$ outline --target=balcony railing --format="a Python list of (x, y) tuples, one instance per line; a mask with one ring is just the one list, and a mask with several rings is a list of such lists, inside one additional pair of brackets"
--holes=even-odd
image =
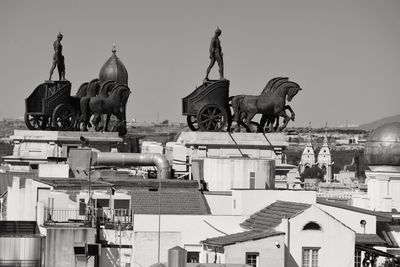
[(86, 210), (72, 209), (52, 209), (46, 208), (44, 214), (44, 223), (46, 226), (55, 225), (66, 224), (89, 225), (93, 222), (98, 222), (103, 225), (112, 224), (133, 224), (133, 210), (129, 209), (115, 209), (99, 208), (91, 210), (87, 209)]

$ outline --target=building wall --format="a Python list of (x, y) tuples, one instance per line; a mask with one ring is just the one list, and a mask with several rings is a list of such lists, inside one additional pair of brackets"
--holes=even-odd
[(232, 215), (233, 202), (232, 201), (232, 195), (230, 194), (207, 194), (205, 191), (204, 196), (210, 208), (211, 214), (216, 215)]
[[(45, 266), (70, 267), (85, 266), (85, 259), (81, 257), (75, 257), (74, 252), (74, 245), (83, 245), (86, 243), (94, 243), (95, 239), (95, 228), (47, 228), (46, 247)], [(87, 266), (93, 266), (93, 257), (91, 257), (89, 261)]]
[(400, 210), (400, 196), (398, 193), (400, 190), (400, 173), (396, 172), (386, 172), (370, 171), (366, 171), (368, 190), (368, 195), (370, 199), (369, 209), (379, 211), (384, 211), (391, 212), (393, 209)]
[(11, 187), (8, 187), (8, 199), (6, 208), (7, 210), (7, 220), (19, 220), (36, 221), (36, 206), (37, 200), (38, 188), (51, 188), (50, 186), (28, 179), (25, 180), (25, 185), (23, 186), (20, 185), (20, 178), (14, 176), (13, 182)]
[[(255, 252), (259, 253), (258, 260), (258, 266), (266, 266), (283, 267), (284, 265), (285, 256), (284, 251), (285, 251), (284, 244), (284, 235), (278, 235), (280, 236), (275, 236), (258, 240), (251, 241), (238, 243), (228, 246), (224, 247), (225, 255), (225, 263), (230, 264), (228, 263), (245, 264), (246, 262), (246, 252)], [(276, 246), (275, 242), (279, 243), (279, 247)]]
[[(133, 256), (133, 266), (137, 267), (148, 266), (158, 262), (158, 231), (135, 231), (134, 236), (133, 245), (134, 243)], [(168, 262), (168, 250), (176, 246), (181, 243), (182, 239), (182, 234), (179, 232), (161, 232), (160, 239), (160, 262)]]
[[(265, 188), (273, 189), (275, 185), (274, 177), (275, 173), (275, 162), (271, 159), (260, 159), (238, 158), (204, 158), (204, 179), (207, 183), (208, 190), (213, 191), (229, 191), (233, 188), (248, 189), (267, 189)], [(253, 179), (253, 184), (251, 184), (251, 179)]]
[(364, 233), (364, 229), (359, 222), (362, 220), (366, 220), (365, 231), (366, 234), (376, 234), (376, 216), (371, 215), (363, 213), (330, 206), (327, 205), (317, 204), (317, 206), (331, 215), (340, 221), (353, 230), (357, 233)]
[(0, 266), (3, 261), (9, 261), (14, 260), (12, 261), (24, 260), (39, 261), (40, 259), (41, 249), (42, 243), (45, 240), (40, 238), (27, 238), (5, 237), (1, 237), (0, 240)]
[(273, 203), (278, 200), (295, 202), (315, 204), (316, 202), (316, 191), (299, 191), (277, 190), (232, 190), (233, 211), (233, 215), (245, 215), (249, 216), (258, 211)]
[[(318, 253), (318, 266), (331, 267), (354, 267), (355, 233), (350, 229), (334, 218), (316, 206), (312, 206), (295, 217), (288, 220), (289, 224), (288, 229), (285, 220), (276, 228), (276, 230), (285, 232), (287, 237), (286, 245), (287, 247), (286, 262), (288, 267), (295, 266), (301, 266), (302, 260), (302, 252), (303, 248), (319, 248)], [(321, 230), (303, 230), (303, 227), (311, 221), (317, 223), (321, 226)]]
[[(174, 246), (179, 246), (191, 251), (197, 252), (201, 251), (201, 241), (202, 241), (208, 238), (220, 236), (226, 234), (231, 234), (243, 231), (243, 229), (238, 225), (246, 219), (242, 216), (224, 216), (202, 215), (162, 215), (160, 228), (162, 233), (170, 232), (181, 233), (181, 239), (170, 247), (168, 249)], [(134, 232), (154, 232), (158, 230), (158, 215), (135, 215), (134, 220)], [(141, 254), (142, 248), (134, 242), (134, 253)], [(172, 244), (168, 239), (165, 239), (170, 237), (161, 235), (161, 243)], [(200, 262), (206, 262), (206, 256), (202, 251), (200, 254)], [(157, 239), (150, 239), (153, 244), (157, 249)], [(173, 239), (175, 243), (178, 239)], [(156, 262), (153, 258), (153, 263)]]

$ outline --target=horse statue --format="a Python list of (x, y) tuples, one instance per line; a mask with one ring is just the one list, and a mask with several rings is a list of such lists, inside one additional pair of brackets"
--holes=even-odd
[(87, 83), (83, 83), (78, 90), (76, 96), (79, 97), (80, 101), (80, 113), (77, 120), (75, 129), (78, 130), (88, 131), (87, 127), (91, 127), (91, 125), (89, 121), (91, 115), (88, 109), (86, 108), (91, 97), (95, 97), (98, 93), (100, 88), (100, 84), (99, 79), (94, 79)]
[[(294, 113), (290, 106), (286, 106), (286, 99), (290, 102), (297, 93), (302, 90), (298, 84), (290, 81), (286, 78), (278, 77), (270, 81), (263, 90), (262, 94), (258, 96), (246, 95), (239, 95), (232, 98), (232, 106), (234, 113), (233, 121), (237, 122), (238, 128), (240, 124), (245, 127), (248, 132), (250, 132), (250, 127), (251, 119), (257, 114), (262, 114), (263, 116), (258, 127), (258, 131), (263, 131), (265, 124), (268, 120), (273, 122), (280, 116), (284, 118), (283, 125), (277, 129), (281, 132), (287, 125), (290, 119), (294, 119)], [(292, 112), (291, 117), (288, 116), (285, 111), (287, 108)]]
[[(290, 80), (286, 77), (278, 77), (276, 78), (270, 80), (270, 81), (263, 90), (261, 94), (261, 95), (266, 94), (270, 92), (274, 92), (282, 89), (282, 86), (287, 85), (292, 85), (298, 87), (300, 86), (296, 83), (288, 81)], [(279, 126), (279, 116), (271, 116), (263, 115), (258, 126), (258, 132), (264, 132), (264, 128), (266, 123), (267, 123), (267, 128), (269, 125), (269, 131), (273, 131), (271, 130), (277, 131)], [(284, 109), (290, 111), (291, 113), (290, 119), (294, 121), (295, 119), (295, 114), (292, 108), (288, 105), (286, 105)], [(273, 124), (276, 120), (276, 124), (273, 128)]]
[[(101, 130), (101, 129), (98, 125), (99, 120), (98, 118), (105, 114), (107, 117), (101, 131), (108, 131), (108, 126), (111, 115), (114, 115), (119, 120), (113, 130), (117, 129), (121, 135), (126, 134), (126, 106), (129, 96), (131, 92), (128, 86), (120, 84), (109, 82), (111, 83), (106, 82), (102, 87), (97, 96), (91, 98), (87, 104), (86, 109), (90, 111), (90, 114), (94, 114), (94, 123), (96, 127), (96, 131)], [(112, 90), (108, 89), (112, 87)]]

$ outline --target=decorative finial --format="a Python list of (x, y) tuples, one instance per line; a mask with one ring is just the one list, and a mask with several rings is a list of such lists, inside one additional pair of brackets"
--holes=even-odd
[(116, 45), (114, 42), (113, 45), (112, 51), (115, 56), (117, 50), (116, 49)]

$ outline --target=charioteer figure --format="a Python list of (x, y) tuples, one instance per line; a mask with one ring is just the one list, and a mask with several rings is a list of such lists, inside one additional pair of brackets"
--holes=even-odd
[(205, 81), (209, 80), (208, 76), (210, 71), (214, 65), (216, 61), (217, 61), (219, 68), (220, 79), (222, 80), (224, 79), (223, 68), (223, 55), (220, 42), (219, 37), (221, 34), (221, 29), (217, 28), (215, 32), (215, 34), (211, 40), (209, 52), (210, 52), (210, 63), (207, 69), (206, 74)]
[(59, 80), (61, 81), (65, 81), (65, 70), (64, 57), (62, 54), (62, 46), (61, 41), (63, 37), (63, 36), (60, 32), (57, 36), (57, 40), (53, 43), (54, 52), (53, 61), (50, 71), (50, 75), (49, 80), (51, 80), (55, 67), (57, 66), (58, 71), (59, 75)]

